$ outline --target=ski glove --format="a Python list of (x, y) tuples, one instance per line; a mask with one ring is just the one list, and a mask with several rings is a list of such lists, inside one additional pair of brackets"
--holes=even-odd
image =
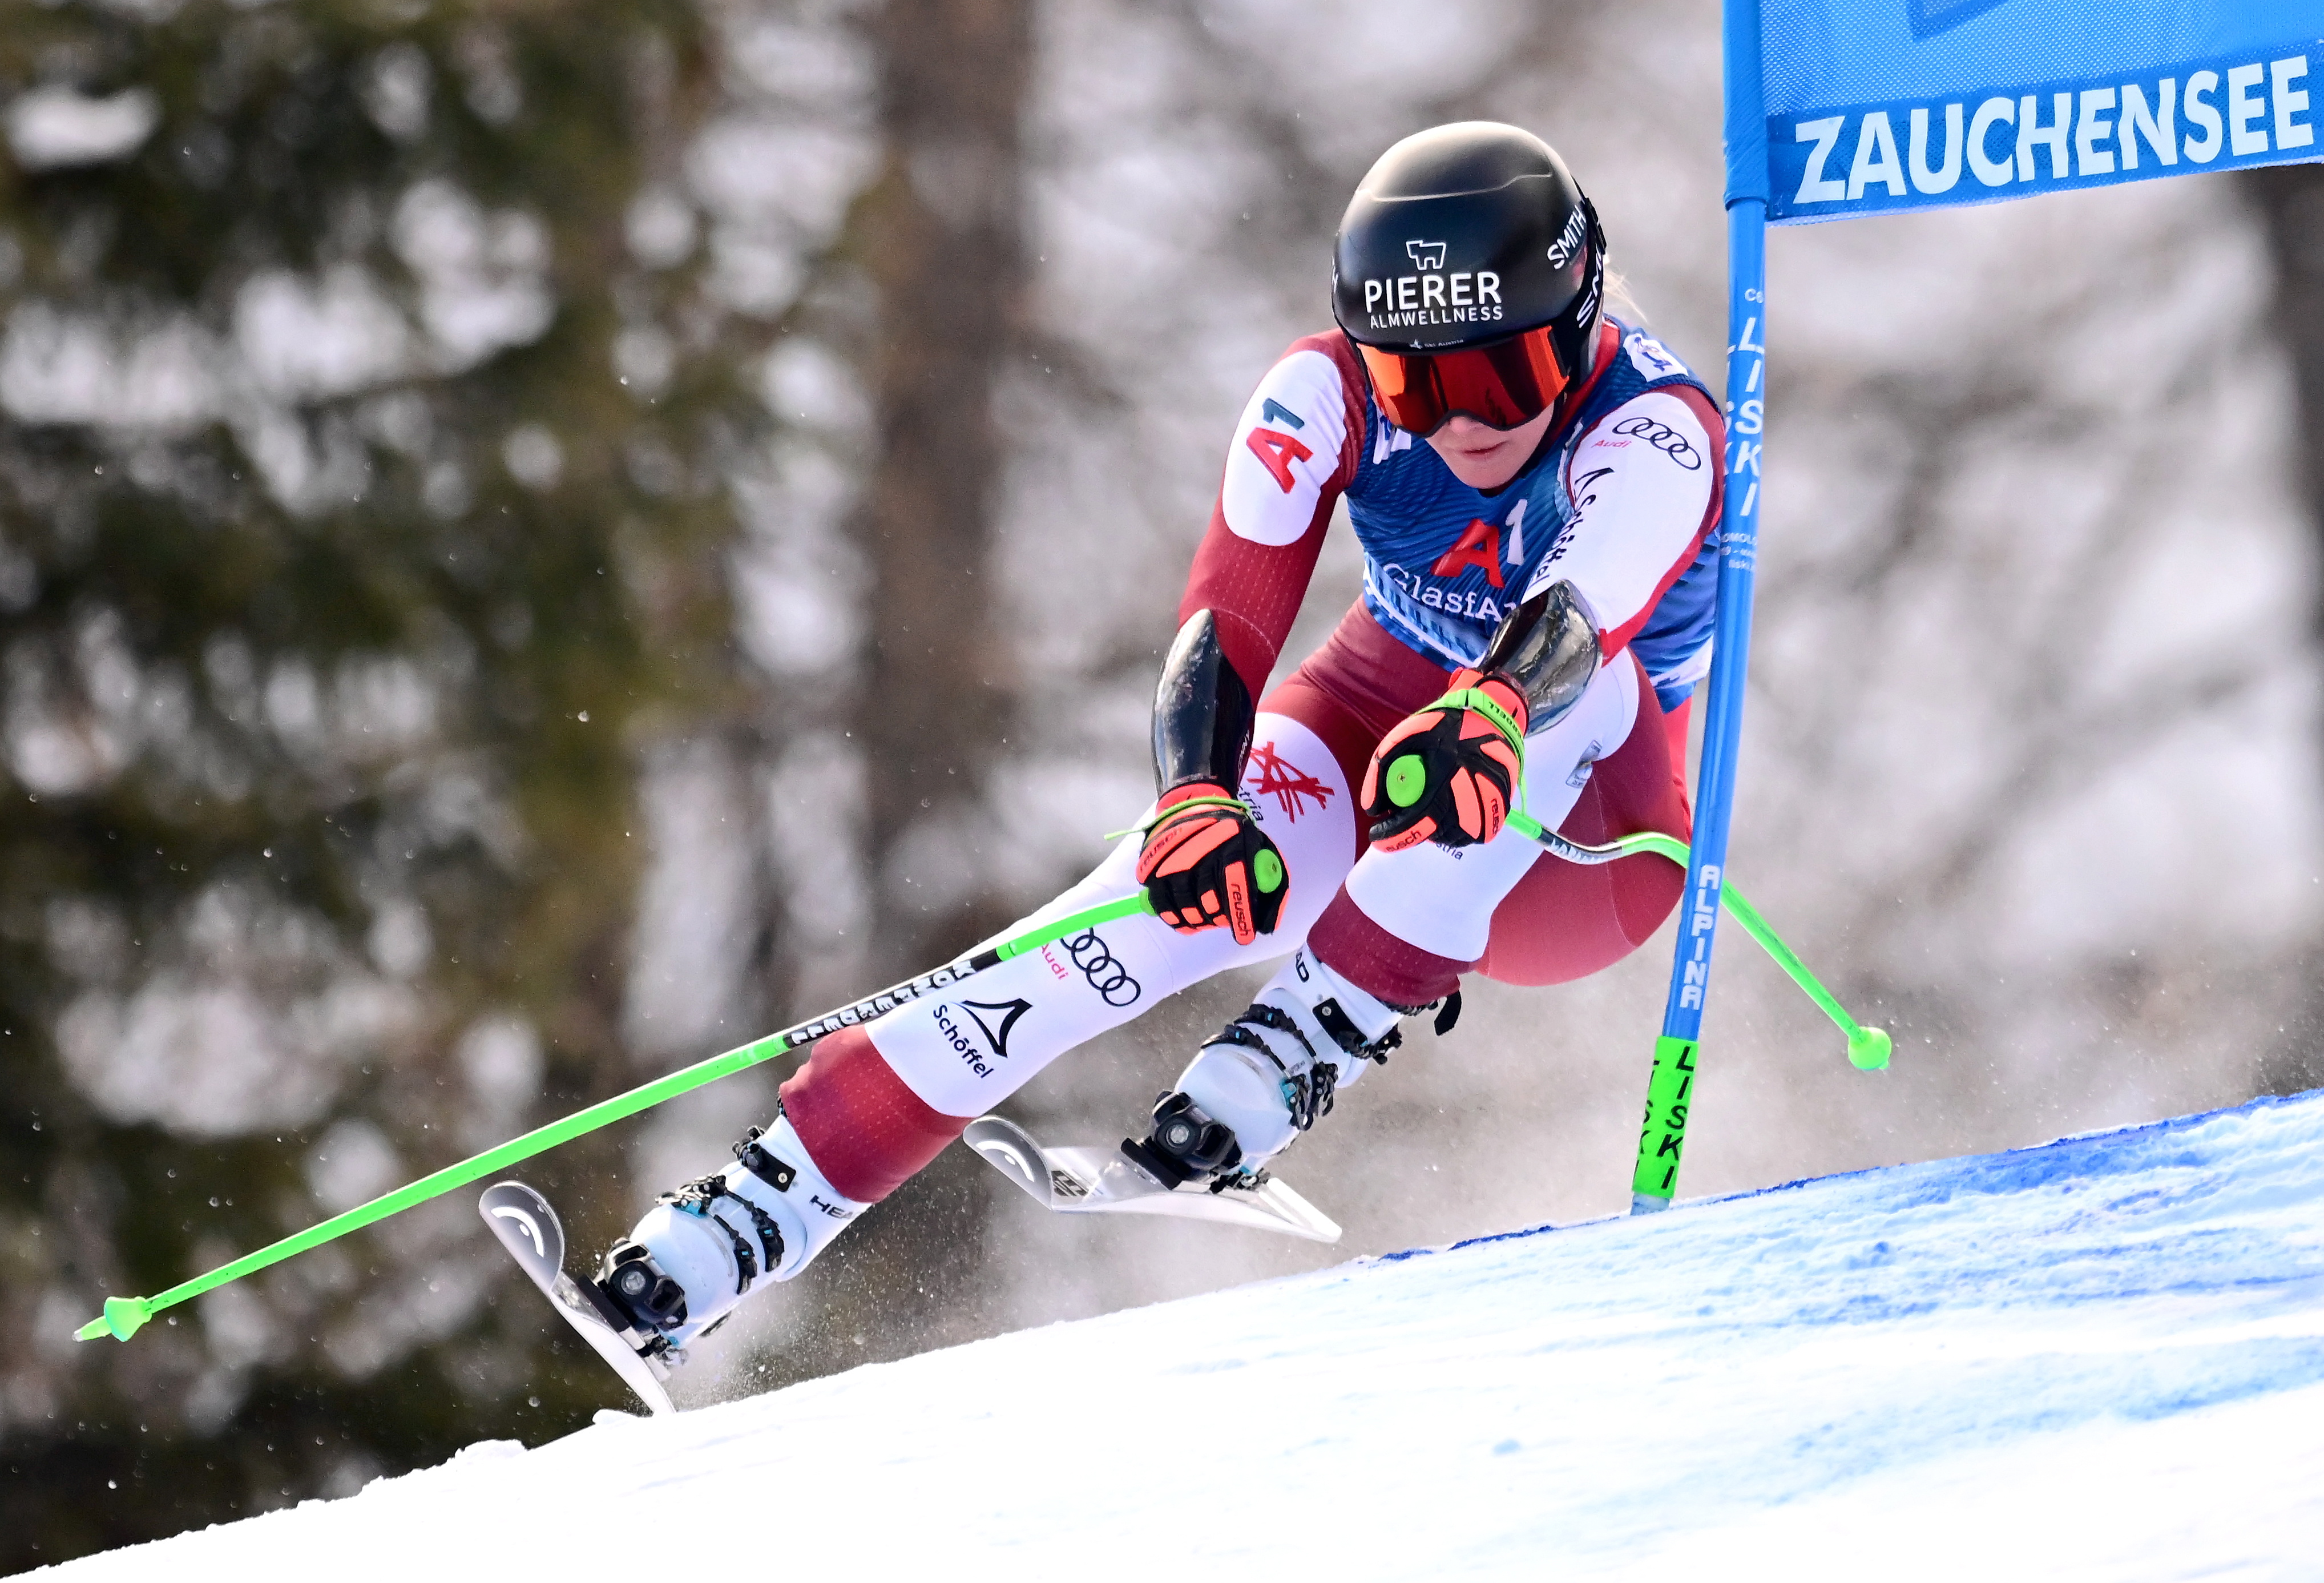
[(1365, 776), (1361, 801), (1374, 846), (1395, 852), (1431, 838), (1450, 848), (1489, 841), (1500, 831), (1521, 775), (1527, 708), (1522, 692), (1506, 675), (1463, 669), (1452, 677), (1449, 692), (1395, 727), (1377, 747)]
[(1156, 820), (1148, 827), (1135, 872), (1157, 916), (1179, 932), (1189, 934), (1222, 925), (1231, 928), (1237, 944), (1249, 945), (1259, 934), (1273, 932), (1287, 892), (1287, 872), (1277, 849), (1252, 819), (1247, 808), (1216, 783), (1198, 781), (1171, 789), (1162, 796)]

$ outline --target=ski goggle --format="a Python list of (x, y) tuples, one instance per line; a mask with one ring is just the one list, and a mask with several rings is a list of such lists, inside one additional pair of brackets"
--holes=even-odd
[(1398, 353), (1356, 343), (1382, 412), (1396, 427), (1425, 439), (1455, 414), (1467, 415), (1499, 430), (1517, 428), (1549, 408), (1580, 373), (1565, 366), (1552, 323), (1489, 346), (1428, 354)]

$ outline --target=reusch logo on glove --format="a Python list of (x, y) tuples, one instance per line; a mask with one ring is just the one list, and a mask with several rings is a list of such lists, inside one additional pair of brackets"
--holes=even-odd
[(1183, 934), (1225, 925), (1240, 945), (1249, 945), (1259, 934), (1273, 932), (1287, 888), (1287, 875), (1278, 850), (1253, 819), (1250, 807), (1207, 781), (1174, 789), (1147, 832), (1135, 873), (1148, 892), (1148, 904), (1161, 921)]
[(1489, 841), (1498, 837), (1522, 777), (1526, 708), (1522, 695), (1503, 674), (1455, 673), (1452, 690), (1394, 727), (1376, 748), (1366, 775), (1362, 798), (1375, 849), (1393, 853), (1431, 839), (1450, 849)]

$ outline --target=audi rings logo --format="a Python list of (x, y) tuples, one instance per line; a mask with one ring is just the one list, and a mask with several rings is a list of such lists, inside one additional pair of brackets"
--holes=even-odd
[(1143, 988), (1111, 954), (1093, 929), (1059, 942), (1089, 984), (1111, 1007), (1125, 1007), (1138, 1002)]
[(1686, 470), (1699, 470), (1702, 464), (1702, 456), (1686, 438), (1666, 425), (1646, 417), (1634, 416), (1614, 426), (1612, 432), (1618, 436), (1643, 440)]

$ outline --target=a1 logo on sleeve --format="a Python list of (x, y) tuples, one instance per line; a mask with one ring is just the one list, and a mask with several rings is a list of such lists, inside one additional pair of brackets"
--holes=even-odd
[(1298, 350), (1271, 369), (1245, 407), (1227, 460), (1221, 503), (1229, 528), (1240, 538), (1264, 545), (1282, 546), (1298, 540), (1313, 523), (1324, 489), (1338, 470), (1346, 437), (1346, 396), (1340, 370), (1329, 356), (1313, 350)]
[(1306, 428), (1305, 420), (1269, 397), (1263, 403), (1262, 421), (1277, 427), (1253, 427), (1246, 432), (1245, 443), (1262, 461), (1285, 494), (1291, 494), (1297, 485), (1290, 463), (1312, 458), (1313, 451), (1286, 430), (1296, 430)]

